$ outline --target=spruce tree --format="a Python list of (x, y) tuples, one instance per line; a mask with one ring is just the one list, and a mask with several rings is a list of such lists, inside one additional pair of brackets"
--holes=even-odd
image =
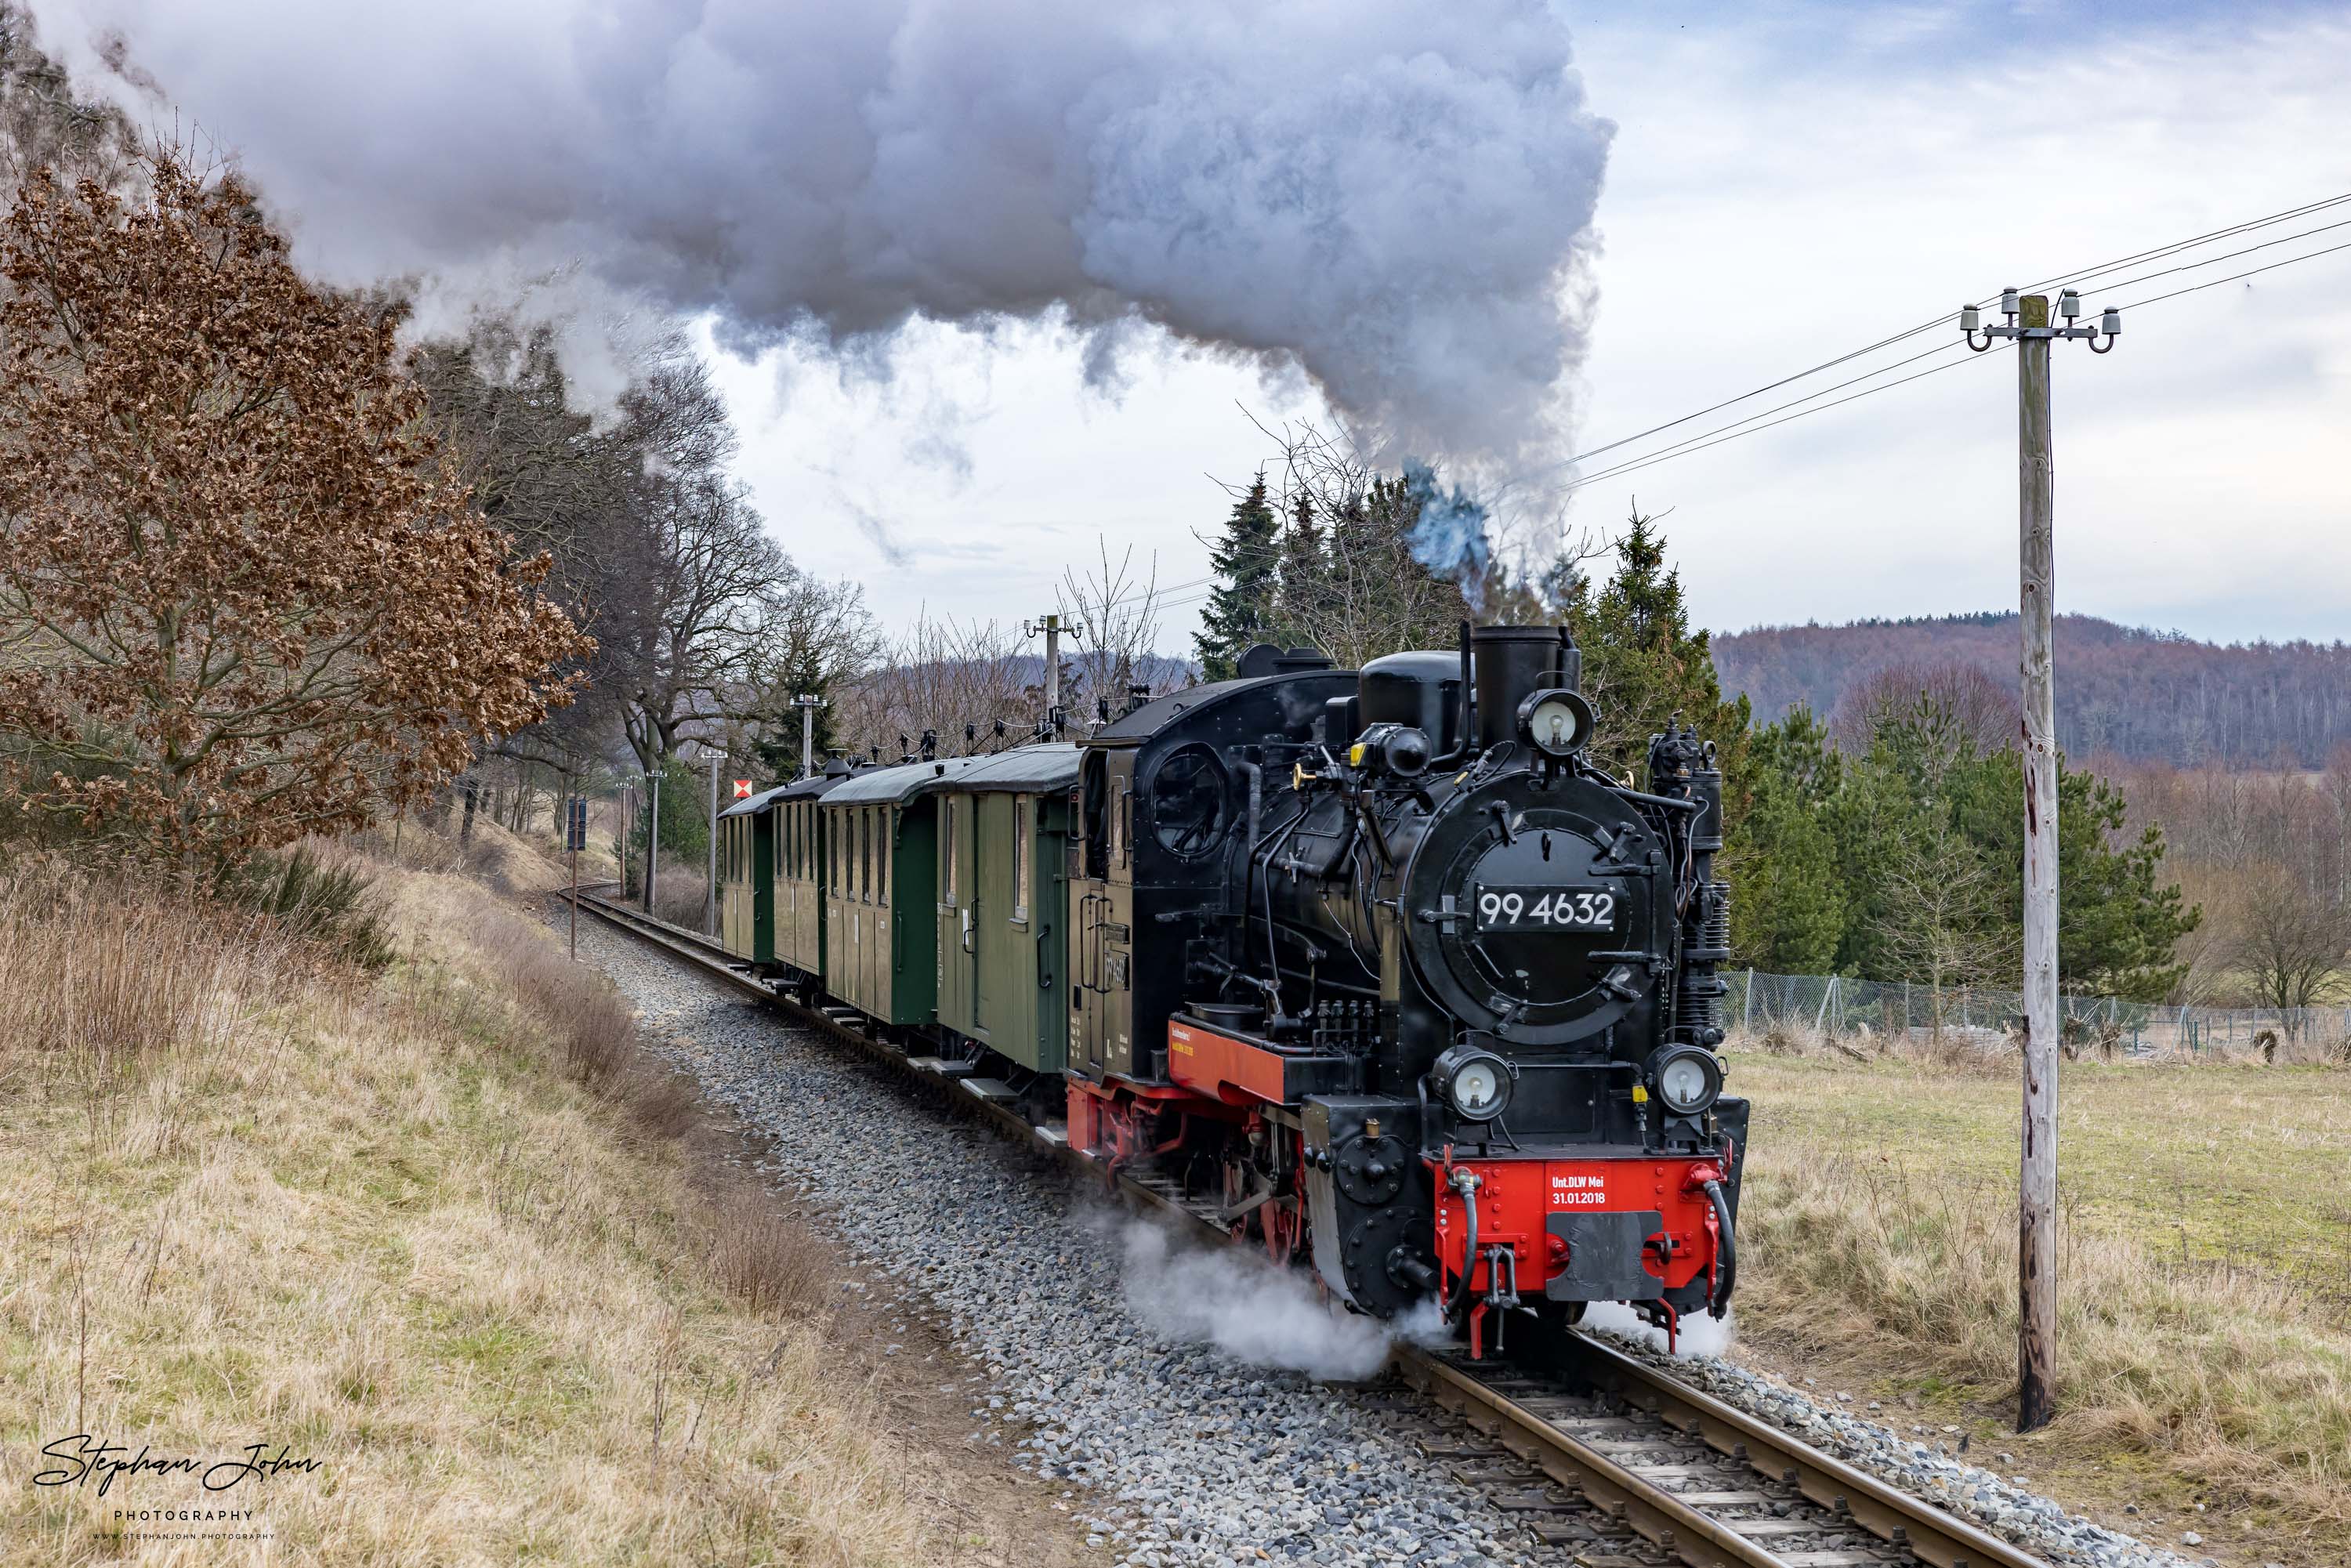
[(1649, 740), (1677, 714), (1717, 747), (1718, 765), (1726, 774), (1726, 826), (1734, 827), (1744, 815), (1750, 709), (1745, 696), (1724, 702), (1706, 630), (1691, 631), (1677, 571), (1666, 568), (1666, 541), (1654, 518), (1635, 511), (1616, 548), (1617, 564), (1610, 579), (1595, 594), (1580, 578), (1570, 587), (1563, 611), (1583, 657), (1583, 687), (1598, 711), (1599, 724), (1592, 756), (1613, 773), (1640, 781)]
[(1241, 654), (1256, 643), (1275, 640), (1273, 622), (1280, 562), (1280, 526), (1270, 502), (1266, 477), (1260, 470), (1248, 492), (1232, 506), (1222, 537), (1211, 553), (1211, 566), (1220, 580), (1210, 594), (1194, 643), (1207, 681), (1233, 678)]
[(1800, 706), (1757, 733), (1749, 754), (1751, 798), (1734, 855), (1740, 873), (1732, 906), (1733, 946), (1740, 963), (1779, 973), (1818, 974), (1833, 968), (1849, 916), (1830, 812), (1842, 783), (1841, 758), (1827, 747), (1826, 729), (1807, 708)]

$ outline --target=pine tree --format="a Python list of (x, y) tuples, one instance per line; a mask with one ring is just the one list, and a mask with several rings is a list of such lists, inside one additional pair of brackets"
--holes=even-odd
[(1210, 594), (1194, 643), (1207, 680), (1232, 679), (1241, 654), (1256, 643), (1275, 640), (1273, 622), (1280, 564), (1280, 524), (1269, 499), (1266, 477), (1260, 470), (1246, 495), (1233, 505), (1222, 538), (1211, 553), (1211, 567), (1221, 580)]
[[(2068, 768), (2059, 758), (2059, 977), (2062, 988), (2145, 1001), (2161, 1001), (2186, 972), (2173, 958), (2179, 941), (2201, 923), (2201, 910), (2186, 904), (2180, 887), (2158, 881), (2166, 844), (2160, 828), (2150, 825), (2134, 839), (2124, 835), (2127, 803), (2118, 789), (2091, 772)], [(1980, 759), (1960, 788), (1959, 820), (2000, 873), (1999, 904), (2009, 919), (2021, 923), (2023, 845), (2022, 763), (2016, 749), (2004, 748)]]
[(1599, 712), (1598, 737), (1591, 749), (1594, 760), (1618, 776), (1637, 775), (1645, 764), (1648, 741), (1677, 714), (1717, 747), (1718, 763), (1726, 775), (1725, 825), (1733, 828), (1744, 818), (1750, 709), (1745, 697), (1723, 702), (1707, 631), (1691, 632), (1677, 572), (1666, 568), (1665, 538), (1653, 518), (1635, 510), (1616, 549), (1617, 565), (1611, 578), (1595, 594), (1580, 578), (1570, 586), (1562, 610), (1583, 655), (1583, 689)]
[(1842, 782), (1841, 758), (1828, 747), (1826, 729), (1808, 709), (1800, 706), (1758, 733), (1749, 754), (1752, 796), (1734, 856), (1740, 873), (1732, 908), (1734, 950), (1742, 964), (1780, 973), (1815, 974), (1833, 968), (1849, 915), (1829, 812)]

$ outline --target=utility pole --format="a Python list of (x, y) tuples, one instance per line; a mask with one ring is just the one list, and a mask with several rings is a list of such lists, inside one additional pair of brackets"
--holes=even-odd
[(1061, 676), (1059, 645), (1063, 628), (1059, 613), (1048, 613), (1039, 622), (1029, 623), (1026, 629), (1029, 635), (1042, 634), (1046, 640), (1044, 667), (1045, 716), (1040, 730), (1040, 737), (1048, 738), (1061, 731), (1062, 725), (1061, 707)]
[(2044, 1427), (2053, 1416), (2053, 1365), (2057, 1325), (2056, 1286), (2057, 1104), (2060, 1022), (2058, 990), (2058, 774), (2053, 736), (2053, 465), (2050, 396), (2050, 345), (2059, 338), (2088, 340), (2094, 353), (2111, 351), (2120, 329), (2119, 310), (2107, 308), (2099, 328), (2075, 326), (2082, 307), (2077, 290), (2066, 289), (2059, 296), (2063, 327), (2052, 327), (2046, 295), (2022, 296), (2011, 287), (2001, 295), (2006, 324), (1980, 329), (1980, 309), (1970, 304), (1959, 313), (1963, 337), (1972, 350), (1986, 351), (1997, 338), (2015, 340), (2019, 363), (2020, 428), (2021, 671), (2023, 741), (2023, 997), (2026, 1019), (2020, 1164), (2019, 1431)]
[(812, 764), (813, 715), (816, 708), (822, 705), (822, 698), (811, 694), (799, 694), (793, 698), (793, 705), (800, 709), (803, 722), (802, 778), (811, 777), (814, 771)]

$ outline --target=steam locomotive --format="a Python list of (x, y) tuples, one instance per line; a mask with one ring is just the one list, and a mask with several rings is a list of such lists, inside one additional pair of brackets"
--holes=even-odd
[(1612, 778), (1587, 758), (1595, 714), (1580, 691), (1581, 656), (1564, 628), (1464, 627), (1457, 651), (1399, 653), (1343, 672), (1310, 650), (1252, 649), (1236, 678), (1140, 701), (1082, 742), (858, 771), (836, 768), (739, 805), (726, 819), (727, 945), (810, 1001), (850, 1014), (979, 1096), (1010, 1102), (1111, 1171), (1144, 1167), (1212, 1206), (1217, 1219), (1367, 1314), (1436, 1311), (1480, 1354), (1513, 1310), (1573, 1322), (1591, 1301), (1624, 1301), (1672, 1335), (1685, 1314), (1725, 1312), (1735, 1283), (1734, 1232), (1748, 1105), (1723, 1093), (1721, 1007), (1729, 890), (1717, 875), (1722, 780), (1710, 747), (1677, 722), (1650, 742), (1646, 789)]

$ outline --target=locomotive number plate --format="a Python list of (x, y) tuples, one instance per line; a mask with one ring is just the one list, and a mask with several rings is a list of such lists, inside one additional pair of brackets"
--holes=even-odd
[(1531, 887), (1480, 885), (1474, 902), (1478, 929), (1499, 931), (1612, 931), (1616, 927), (1618, 895), (1614, 890), (1601, 887)]

